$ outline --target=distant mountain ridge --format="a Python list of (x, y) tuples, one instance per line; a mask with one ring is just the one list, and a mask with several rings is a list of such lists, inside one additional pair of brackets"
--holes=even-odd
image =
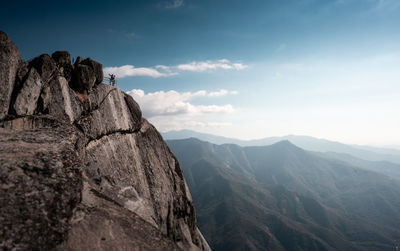
[(321, 157), (345, 162), (353, 166), (354, 166), (373, 171), (395, 178), (400, 179), (400, 164), (398, 164), (386, 161), (369, 161), (354, 157), (354, 156), (345, 153), (327, 152), (323, 153), (319, 152), (313, 152), (317, 155)]
[(180, 140), (168, 140), (167, 143), (180, 162), (197, 210), (199, 227), (214, 250), (394, 250), (400, 237), (400, 196), (400, 181), (379, 173), (363, 169), (328, 155), (306, 151), (287, 141), (282, 141), (269, 146), (242, 147), (232, 144), (217, 145), (192, 138)]
[(309, 151), (328, 152), (346, 153), (358, 158), (371, 161), (387, 161), (400, 164), (400, 150), (396, 149), (382, 148), (366, 146), (349, 145), (338, 142), (306, 136), (291, 135), (279, 137), (271, 137), (253, 140), (243, 140), (230, 138), (188, 130), (182, 130), (178, 131), (171, 131), (162, 133), (163, 139), (168, 140), (183, 139), (192, 137), (215, 144), (236, 144), (240, 146), (260, 146), (271, 145), (283, 140), (287, 140), (299, 147)]

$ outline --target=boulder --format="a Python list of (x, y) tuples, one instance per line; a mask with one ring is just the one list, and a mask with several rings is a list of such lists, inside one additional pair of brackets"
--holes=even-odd
[(80, 64), (86, 65), (91, 67), (94, 72), (94, 74), (96, 78), (95, 84), (99, 84), (102, 83), (104, 77), (103, 74), (103, 69), (102, 64), (99, 63), (95, 61), (90, 58), (86, 58), (88, 59), (82, 60)]
[(74, 68), (72, 74), (72, 78), (70, 84), (71, 88), (78, 92), (82, 93), (82, 92), (86, 91), (90, 92), (91, 89), (96, 85), (100, 84), (103, 80), (103, 75), (102, 64), (99, 63), (89, 58), (85, 59), (78, 57), (74, 64)]
[(71, 58), (69, 52), (65, 51), (57, 51), (52, 54), (52, 57), (56, 63), (58, 68), (59, 73), (66, 78), (67, 81), (70, 82), (72, 77), (73, 67), (71, 63)]
[(43, 54), (40, 56), (35, 58), (30, 62), (30, 66), (35, 68), (42, 78), (45, 83), (49, 82), (57, 70), (57, 67), (55, 61), (47, 54)]
[(71, 58), (69, 52), (65, 51), (57, 51), (53, 53), (51, 57), (53, 58), (57, 65), (64, 65), (71, 64)]
[(77, 64), (79, 65), (76, 65), (72, 74), (72, 80), (70, 84), (72, 89), (78, 92), (89, 91), (92, 89), (96, 81), (96, 77), (93, 70), (90, 66), (81, 64)]
[(66, 65), (59, 67), (59, 71), (64, 78), (66, 78), (69, 83), (72, 79), (73, 69), (74, 69), (72, 65), (70, 64), (66, 64)]
[(0, 31), (0, 120), (4, 118), (8, 114), (11, 98), (12, 93), (14, 88), (17, 71), (19, 66), (23, 61), (21, 56), (17, 48), (4, 32)]
[(17, 115), (32, 115), (36, 109), (38, 99), (40, 95), (42, 87), (42, 81), (40, 76), (34, 68), (31, 68), (28, 75), (26, 79), (22, 84), (22, 87), (17, 95), (14, 105), (14, 109)]
[(82, 165), (81, 160), (75, 147), (75, 143), (78, 137), (75, 129), (67, 124), (61, 124), (57, 122), (51, 123), (52, 127), (44, 127), (38, 128), (40, 121), (35, 122), (25, 118), (19, 118), (26, 125), (22, 127), (15, 126), (13, 130), (0, 128), (0, 179), (1, 183), (0, 196), (0, 217), (1, 227), (0, 250), (52, 250), (65, 239), (69, 228), (69, 220), (72, 216), (74, 209), (81, 200), (82, 181), (80, 169)]
[(75, 67), (79, 64), (84, 60), (82, 57), (78, 56), (75, 60), (75, 62), (73, 62)]

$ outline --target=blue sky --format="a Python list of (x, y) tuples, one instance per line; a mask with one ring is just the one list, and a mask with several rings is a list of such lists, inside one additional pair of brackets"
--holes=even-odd
[(56, 50), (69, 50), (73, 56), (91, 57), (103, 64), (105, 71), (118, 74), (118, 86), (133, 95), (142, 107), (144, 113), (159, 130), (188, 129), (245, 139), (292, 134), (307, 135), (341, 141), (347, 143), (385, 145), (400, 145), (400, 115), (400, 0), (299, 0), (293, 1), (231, 0), (227, 1), (195, 0), (149, 0), (143, 1), (70, 1), (61, 4), (53, 1), (15, 1), (3, 4), (0, 13), (0, 27), (14, 40), (26, 61), (42, 53), (51, 53)]

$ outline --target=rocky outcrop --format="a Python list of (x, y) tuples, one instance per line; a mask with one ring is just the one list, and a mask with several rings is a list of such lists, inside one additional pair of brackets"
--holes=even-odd
[(17, 115), (32, 115), (36, 108), (37, 103), (42, 87), (42, 81), (40, 76), (34, 68), (31, 68), (25, 81), (24, 84), (19, 93), (14, 104), (14, 109)]
[(22, 58), (17, 48), (16, 47), (4, 32), (0, 31), (0, 82), (1, 80), (0, 89), (0, 119), (2, 119), (7, 115), (11, 99), (11, 95), (14, 88), (16, 75), (18, 68), (22, 61)]
[(45, 54), (33, 59), (30, 63), (29, 61), (29, 66), (35, 68), (45, 82), (48, 82), (57, 70), (57, 68), (56, 64), (52, 58), (47, 54)]
[(78, 58), (74, 65), (74, 69), (72, 75), (71, 88), (81, 93), (90, 90), (96, 85), (100, 84), (103, 80), (103, 73), (101, 64), (89, 58), (83, 60), (80, 58)]
[(73, 66), (68, 52), (61, 51), (53, 53), (51, 57), (46, 54), (25, 63), (20, 59), (19, 52), (5, 34), (1, 32), (1, 76), (9, 76), (0, 80), (0, 89), (11, 93), (0, 100), (6, 107), (0, 120), (0, 177), (1, 181), (0, 202), (0, 220), (2, 227), (0, 234), (0, 247), (4, 249), (117, 250), (209, 250), (208, 245), (197, 228), (195, 208), (178, 162), (154, 127), (142, 117), (138, 104), (129, 96), (116, 87), (101, 84), (103, 78), (102, 65), (93, 60), (78, 58)]
[(67, 81), (71, 81), (73, 69), (73, 67), (71, 63), (71, 59), (70, 54), (66, 51), (57, 51), (52, 54), (52, 57), (56, 63), (59, 71), (66, 79)]

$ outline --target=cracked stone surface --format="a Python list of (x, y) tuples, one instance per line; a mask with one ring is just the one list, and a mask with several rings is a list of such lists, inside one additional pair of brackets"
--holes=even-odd
[[(0, 202), (0, 220), (2, 227), (0, 233), (0, 249), (37, 250), (211, 250), (197, 227), (195, 208), (178, 162), (158, 132), (142, 115), (140, 108), (133, 98), (116, 87), (100, 83), (103, 76), (100, 64), (93, 60), (78, 57), (75, 64), (71, 66), (69, 53), (64, 51), (54, 53), (52, 58), (46, 54), (25, 63), (4, 33), (0, 33), (1, 45), (6, 44), (9, 49), (0, 51), (0, 76), (9, 76), (0, 85), (0, 89), (10, 93), (0, 99), (7, 107), (0, 112), (0, 177), (1, 181)], [(85, 76), (77, 74), (72, 77), (77, 67), (82, 65), (90, 68)], [(76, 82), (76, 78), (87, 77)]]
[(68, 121), (73, 122), (78, 118), (79, 118), (82, 112), (82, 105), (76, 94), (74, 92), (69, 86), (67, 80), (63, 77), (58, 77), (50, 83), (50, 90), (49, 94), (48, 103), (44, 104), (44, 107), (46, 107), (51, 115), (60, 119)]
[(156, 227), (149, 224), (140, 217), (131, 211), (121, 208), (121, 205), (100, 194), (94, 189), (95, 185), (90, 184), (89, 180), (85, 180), (83, 192), (84, 196), (81, 204), (77, 209), (73, 219), (73, 227), (68, 235), (67, 241), (58, 247), (59, 250), (83, 251), (90, 250), (102, 250), (106, 251), (111, 250), (181, 250), (172, 240), (165, 237)]
[(31, 68), (28, 74), (27, 79), (23, 83), (21, 89), (18, 94), (18, 95), (14, 104), (14, 109), (17, 115), (32, 115), (37, 107), (37, 102), (39, 98), (42, 87), (42, 82), (40, 76), (34, 68)]
[[(48, 121), (38, 119), (36, 122), (29, 119), (17, 122), (8, 128), (0, 128), (0, 179), (1, 183), (0, 196), (0, 220), (1, 224), (0, 237), (0, 247), (7, 249), (27, 250), (37, 248), (48, 250), (54, 248), (65, 239), (69, 226), (68, 221), (81, 199), (82, 182), (80, 176), (80, 171), (82, 163), (75, 148), (75, 142), (78, 137), (73, 127), (53, 121), (49, 117)], [(48, 126), (36, 127), (36, 123), (40, 124), (42, 122)]]
[(7, 115), (11, 99), (11, 96), (15, 83), (16, 76), (19, 65), (22, 63), (22, 58), (17, 48), (4, 32), (0, 31), (0, 119), (2, 119)]
[[(137, 131), (140, 126), (141, 120), (141, 112), (135, 111), (140, 109), (139, 107), (129, 108), (126, 101), (123, 93), (119, 88), (103, 84), (99, 84), (88, 96), (87, 102), (89, 106), (88, 113), (77, 120), (77, 123), (88, 139), (95, 139), (103, 135), (118, 131), (123, 131), (130, 132)], [(136, 115), (140, 113), (140, 117)]]

